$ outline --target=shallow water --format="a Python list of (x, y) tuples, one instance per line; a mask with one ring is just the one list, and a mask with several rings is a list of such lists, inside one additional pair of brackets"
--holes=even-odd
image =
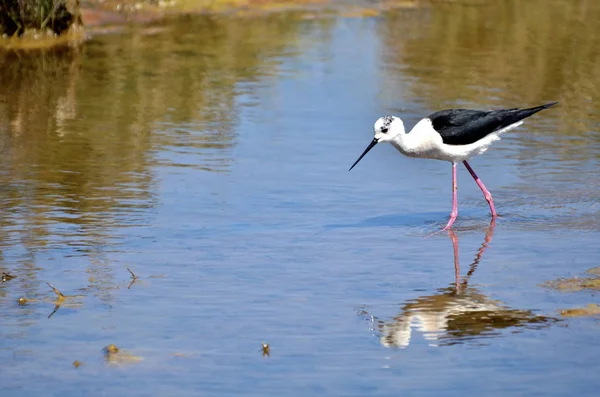
[[(565, 318), (559, 311), (599, 302), (593, 291), (562, 292), (541, 286), (547, 281), (584, 275), (587, 269), (598, 266), (600, 229), (598, 165), (600, 161), (599, 52), (600, 7), (592, 1), (537, 0), (445, 5), (391, 11), (374, 18), (344, 18), (300, 12), (249, 18), (197, 18), (163, 26), (94, 37), (84, 47), (28, 57), (4, 54), (0, 61), (0, 201), (0, 270), (16, 277), (0, 284), (0, 390), (3, 396), (56, 395), (309, 395), (596, 395), (600, 336), (598, 317)], [(464, 168), (459, 169), (459, 216), (453, 233), (423, 238), (445, 225), (450, 209), (450, 164), (405, 158), (388, 146), (377, 147), (351, 172), (346, 171), (371, 139), (373, 120), (386, 113), (399, 114), (410, 127), (421, 117), (446, 106), (485, 108), (536, 105), (557, 99), (562, 103), (531, 118), (471, 163), (493, 194), (500, 218), (491, 225), (486, 202)], [(107, 360), (101, 349), (111, 343), (140, 360)], [(67, 296), (60, 304), (45, 280)], [(270, 356), (262, 356), (262, 342), (270, 344)], [(127, 267), (139, 277), (133, 281)]]

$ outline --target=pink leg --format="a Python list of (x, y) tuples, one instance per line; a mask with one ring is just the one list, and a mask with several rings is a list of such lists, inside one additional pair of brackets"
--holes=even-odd
[(458, 214), (457, 195), (457, 176), (456, 163), (452, 163), (452, 191), (453, 195), (452, 202), (452, 209), (449, 221), (445, 228), (441, 230), (446, 230), (450, 228), (456, 219)]
[(471, 167), (467, 162), (468, 161), (463, 161), (463, 163), (483, 193), (485, 198), (489, 205), (491, 212), (493, 218), (497, 217), (497, 214), (495, 210), (493, 201), (491, 193), (489, 192), (483, 183), (476, 174)]

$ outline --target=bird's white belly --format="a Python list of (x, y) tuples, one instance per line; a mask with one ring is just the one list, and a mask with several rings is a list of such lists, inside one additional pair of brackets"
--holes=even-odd
[(442, 143), (441, 139), (437, 140), (422, 141), (418, 144), (408, 148), (402, 147), (395, 142), (392, 142), (393, 146), (403, 154), (409, 157), (418, 158), (442, 160), (456, 163), (470, 159), (485, 152), (492, 143), (500, 139), (499, 133), (492, 133), (479, 141), (468, 145), (449, 145)]

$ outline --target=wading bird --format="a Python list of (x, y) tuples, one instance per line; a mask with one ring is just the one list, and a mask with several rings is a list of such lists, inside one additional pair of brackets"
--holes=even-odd
[(452, 209), (449, 221), (443, 230), (450, 229), (458, 214), (456, 165), (459, 161), (463, 163), (483, 193), (489, 205), (492, 217), (497, 217), (491, 193), (487, 189), (468, 163), (471, 158), (485, 152), (492, 143), (500, 139), (501, 134), (522, 124), (524, 119), (529, 117), (538, 112), (559, 103), (554, 102), (539, 106), (525, 109), (517, 108), (485, 111), (464, 109), (452, 109), (444, 110), (434, 113), (419, 121), (410, 132), (406, 133), (402, 120), (394, 116), (385, 116), (378, 119), (374, 125), (374, 138), (349, 170), (353, 168), (377, 143), (384, 142), (390, 143), (399, 151), (408, 157), (434, 159), (452, 162)]

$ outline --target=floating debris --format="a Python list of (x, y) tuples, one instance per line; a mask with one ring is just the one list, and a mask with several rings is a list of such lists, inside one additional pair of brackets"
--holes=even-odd
[(72, 363), (73, 367), (78, 368), (83, 364), (83, 363), (77, 360), (76, 360)]
[(115, 354), (119, 352), (119, 349), (114, 344), (110, 344), (104, 348), (106, 354)]
[(11, 280), (15, 278), (15, 276), (13, 276), (8, 273), (3, 272), (1, 277), (1, 281), (4, 282), (10, 281)]
[(269, 356), (270, 358), (270, 348), (269, 344), (263, 343), (262, 344), (262, 353), (263, 357), (265, 356)]
[(600, 315), (600, 305), (594, 304), (588, 304), (586, 307), (560, 310), (560, 314), (565, 317), (576, 317), (595, 316)]
[(139, 356), (135, 356), (124, 351), (113, 344), (110, 344), (103, 349), (106, 361), (110, 364), (117, 365), (121, 365), (135, 363), (143, 360), (143, 358)]

